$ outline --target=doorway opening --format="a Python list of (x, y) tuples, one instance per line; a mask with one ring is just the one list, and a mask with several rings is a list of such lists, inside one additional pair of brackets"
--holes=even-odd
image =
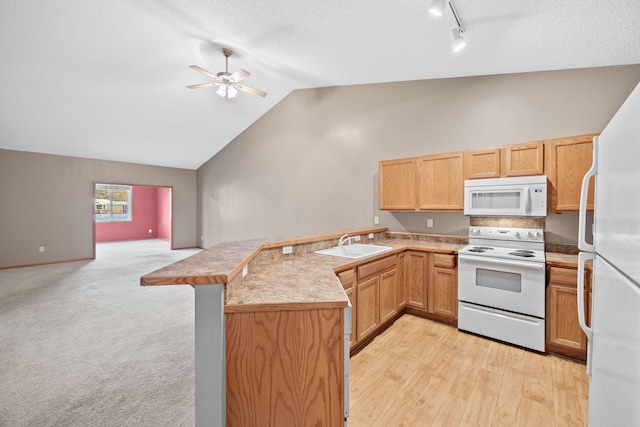
[(166, 241), (168, 251), (173, 249), (172, 234), (173, 225), (172, 214), (173, 209), (172, 196), (172, 187), (106, 183), (94, 183), (94, 259), (96, 244), (149, 240)]

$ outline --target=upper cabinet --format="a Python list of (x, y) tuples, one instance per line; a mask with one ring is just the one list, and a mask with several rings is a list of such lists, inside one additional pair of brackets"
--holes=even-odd
[(501, 148), (493, 148), (472, 150), (468, 150), (464, 152), (465, 174), (466, 179), (475, 179), (496, 178), (500, 177), (501, 171)]
[[(579, 207), (582, 179), (592, 164), (593, 138), (596, 134), (588, 134), (579, 136), (549, 140), (546, 144), (547, 159), (545, 172), (548, 177), (549, 182), (548, 195), (549, 199), (548, 208), (549, 212), (577, 211)], [(594, 180), (590, 182), (586, 209), (593, 210)]]
[(503, 147), (498, 147), (465, 151), (464, 155), (465, 165), (465, 179), (476, 179), (541, 175), (544, 173), (544, 144), (541, 140), (537, 142), (511, 145)]
[(415, 157), (409, 159), (405, 159), (381, 161), (379, 164), (379, 205), (381, 210), (414, 210), (416, 206), (417, 166)]
[(544, 172), (544, 145), (542, 141), (529, 143), (512, 145), (504, 147), (504, 159), (503, 176), (510, 177), (542, 175)]
[(420, 157), (418, 160), (419, 182), (418, 187), (418, 209), (423, 210), (463, 210), (463, 152), (456, 152), (444, 154)]
[[(406, 159), (380, 161), (379, 166), (379, 205), (381, 210), (461, 211), (464, 207), (464, 179), (474, 179), (546, 175), (549, 181), (548, 192), (548, 212), (578, 211), (582, 179), (592, 163), (592, 140), (596, 133), (578, 136), (504, 146), (425, 156)], [(593, 210), (593, 179), (589, 188), (588, 209)]]

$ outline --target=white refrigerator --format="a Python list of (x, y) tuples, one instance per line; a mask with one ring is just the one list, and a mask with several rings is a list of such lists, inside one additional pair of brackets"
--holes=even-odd
[[(592, 167), (583, 180), (580, 213), (579, 243), (578, 300), (579, 321), (588, 339), (587, 373), (591, 376), (589, 390), (589, 426), (640, 426), (640, 83), (630, 95), (599, 137), (594, 138), (594, 158)], [(591, 328), (585, 326), (583, 265), (589, 260), (593, 263), (592, 304)], [(586, 217), (586, 201), (588, 180), (595, 175), (595, 206), (592, 245), (585, 241)]]

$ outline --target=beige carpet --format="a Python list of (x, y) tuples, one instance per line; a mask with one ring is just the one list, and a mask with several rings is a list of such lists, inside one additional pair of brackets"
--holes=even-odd
[(194, 250), (169, 251), (167, 242), (159, 240), (98, 244), (96, 260), (6, 270), (0, 270), (0, 426), (192, 426), (194, 419), (194, 292), (190, 286), (139, 287), (139, 276), (198, 252)]

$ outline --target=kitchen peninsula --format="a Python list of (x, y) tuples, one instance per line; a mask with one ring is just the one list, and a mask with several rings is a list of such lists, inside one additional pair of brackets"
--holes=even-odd
[[(356, 260), (319, 255), (313, 251), (335, 246), (339, 237), (345, 233), (329, 233), (292, 239), (251, 240), (219, 244), (188, 258), (143, 276), (140, 280), (142, 286), (193, 285), (195, 293), (196, 425), (317, 425), (337, 426), (344, 424), (345, 394), (345, 361), (348, 367), (348, 336), (345, 344), (345, 308), (349, 306), (349, 299), (336, 274), (347, 271), (356, 271), (358, 266), (375, 264), (375, 260), (398, 259), (407, 250), (454, 254), (465, 242), (449, 238), (438, 240), (436, 235), (421, 239), (401, 233), (387, 233), (387, 228), (364, 228), (348, 231), (349, 236), (361, 236), (363, 243), (375, 243), (392, 247), (387, 252)], [(396, 310), (396, 316), (385, 319), (388, 323), (401, 314), (403, 310)], [(404, 286), (398, 286), (397, 295), (404, 294)], [(394, 283), (405, 283), (395, 278)]]

